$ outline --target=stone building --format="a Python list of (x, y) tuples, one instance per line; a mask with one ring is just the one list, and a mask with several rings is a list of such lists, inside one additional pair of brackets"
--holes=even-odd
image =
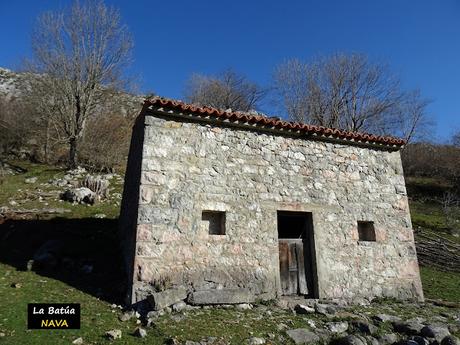
[(299, 294), (309, 297), (351, 299), (384, 296), (406, 299), (423, 299), (417, 259), (399, 150), (405, 141), (393, 138), (354, 133), (284, 121), (255, 114), (226, 111), (198, 107), (166, 99), (154, 98), (146, 101), (134, 127), (127, 169), (120, 224), (129, 283), (128, 300), (134, 304), (157, 292), (171, 293), (175, 299), (187, 299), (191, 304), (252, 302), (256, 299), (272, 299), (282, 295)]

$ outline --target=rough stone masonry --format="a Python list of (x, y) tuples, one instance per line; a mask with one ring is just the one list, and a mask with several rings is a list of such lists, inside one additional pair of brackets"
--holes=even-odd
[[(154, 293), (170, 291), (180, 299), (213, 303), (241, 303), (281, 296), (279, 237), (277, 224), (279, 211), (305, 212), (312, 215), (311, 255), (314, 287), (311, 297), (349, 300), (387, 296), (402, 299), (423, 299), (417, 259), (399, 150), (402, 144), (398, 140), (367, 135), (354, 135), (340, 131), (289, 123), (256, 115), (217, 111), (211, 108), (199, 108), (179, 102), (157, 98), (146, 101), (134, 127), (127, 169), (120, 222), (125, 261), (128, 274), (128, 302), (133, 303), (145, 300)], [(358, 222), (372, 224), (372, 235), (361, 238)]]

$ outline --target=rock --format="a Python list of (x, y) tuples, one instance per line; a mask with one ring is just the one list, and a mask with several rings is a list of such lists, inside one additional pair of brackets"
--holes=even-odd
[(140, 338), (144, 338), (148, 335), (147, 334), (146, 330), (140, 327), (137, 327), (134, 332), (133, 335)]
[(282, 331), (287, 329), (289, 328), (286, 324), (282, 323), (278, 324), (277, 327), (278, 331)]
[(157, 311), (165, 308), (182, 301), (187, 298), (187, 290), (184, 288), (178, 288), (174, 289), (170, 289), (159, 292), (153, 293), (147, 297), (147, 299), (151, 305), (154, 310)]
[(0, 332), (0, 337), (4, 337), (7, 335), (3, 332)]
[(83, 344), (83, 339), (84, 338), (80, 337), (72, 341), (72, 344), (76, 345), (80, 345)]
[(456, 337), (452, 335), (445, 336), (442, 340), (440, 345), (460, 345), (460, 340)]
[(33, 184), (37, 182), (38, 178), (39, 177), (29, 177), (31, 178), (26, 178), (24, 182), (29, 184)]
[(348, 335), (348, 336), (337, 339), (335, 343), (338, 345), (366, 345), (366, 340), (365, 338), (354, 335)]
[(106, 218), (106, 215), (102, 213), (98, 214), (95, 214), (94, 217), (95, 218), (101, 219)]
[(108, 188), (110, 184), (110, 182), (99, 175), (95, 176), (87, 175), (83, 181), (82, 180), (81, 186), (90, 189), (99, 198), (106, 198), (109, 196), (109, 192)]
[(306, 314), (315, 313), (315, 309), (316, 308), (312, 307), (302, 304), (298, 304), (294, 307), (294, 311), (298, 314)]
[(373, 345), (380, 345), (379, 341), (375, 338), (371, 336), (367, 336), (365, 337), (366, 339), (368, 344)]
[(446, 337), (450, 335), (450, 333), (447, 327), (447, 326), (428, 325), (428, 326), (423, 327), (420, 332), (420, 334), (424, 337), (430, 338), (434, 338), (436, 341), (440, 342)]
[(398, 317), (393, 315), (382, 314), (378, 314), (374, 316), (373, 319), (379, 322), (397, 322), (401, 321), (401, 318)]
[(28, 260), (26, 266), (26, 270), (28, 271), (32, 271), (34, 266), (34, 260), (32, 259), (30, 260)]
[(12, 288), (21, 288), (22, 286), (22, 284), (15, 282), (10, 285)]
[(397, 321), (392, 323), (393, 324), (393, 328), (396, 332), (401, 333), (408, 335), (415, 335), (419, 334), (422, 329), (423, 327), (424, 329), (424, 325), (416, 321), (407, 321), (405, 322)]
[(353, 327), (357, 329), (359, 332), (367, 334), (372, 335), (376, 333), (378, 329), (377, 327), (364, 320), (353, 320), (352, 323)]
[(334, 315), (337, 311), (336, 307), (332, 305), (327, 304), (315, 303), (315, 306), (314, 306), (316, 313), (318, 313), (324, 315)]
[(112, 329), (114, 330), (107, 331), (105, 334), (108, 339), (111, 340), (121, 339), (122, 335), (122, 331), (118, 329)]
[(329, 322), (324, 326), (331, 332), (336, 334), (341, 333), (342, 333), (348, 330), (348, 322)]
[(251, 345), (262, 345), (266, 343), (266, 340), (264, 338), (254, 337), (250, 337), (252, 338), (248, 339), (248, 344)]
[(180, 302), (173, 304), (171, 308), (172, 308), (172, 311), (176, 312), (180, 312), (186, 309), (187, 308), (187, 304), (183, 301), (180, 301)]
[(295, 329), (289, 330), (286, 332), (289, 337), (293, 340), (295, 344), (307, 344), (320, 341), (320, 337), (307, 329), (303, 329), (302, 328), (298, 329)]
[(430, 344), (429, 340), (421, 336), (413, 336), (409, 339), (414, 341), (419, 345), (428, 345)]
[(249, 310), (253, 308), (253, 306), (251, 304), (247, 303), (241, 303), (243, 304), (238, 304), (236, 305), (236, 309), (243, 311), (244, 310)]
[(203, 290), (192, 292), (188, 297), (188, 303), (195, 305), (204, 305), (227, 304), (231, 304), (252, 303), (255, 299), (253, 294), (247, 289), (213, 289), (211, 290)]
[(381, 345), (393, 344), (398, 341), (398, 337), (396, 334), (392, 333), (381, 335), (378, 339)]
[(96, 199), (96, 194), (88, 188), (84, 187), (79, 187), (81, 188), (75, 188), (66, 190), (62, 195), (61, 193), (61, 199), (65, 201), (68, 201), (73, 203), (88, 204), (93, 205)]
[(124, 322), (128, 321), (133, 318), (136, 318), (136, 314), (135, 311), (128, 311), (119, 315), (119, 317), (118, 317), (120, 321)]

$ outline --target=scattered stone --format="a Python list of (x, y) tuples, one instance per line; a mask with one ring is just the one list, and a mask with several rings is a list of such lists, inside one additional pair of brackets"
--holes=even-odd
[(382, 314), (378, 314), (374, 316), (373, 319), (379, 322), (397, 322), (401, 321), (401, 318), (398, 317), (393, 315)]
[(364, 333), (370, 335), (374, 335), (378, 330), (379, 329), (375, 326), (364, 320), (353, 320), (352, 323), (353, 327), (357, 329), (359, 332)]
[(452, 335), (449, 335), (443, 338), (441, 342), (441, 345), (460, 345), (460, 340), (456, 337)]
[(315, 313), (315, 309), (316, 308), (301, 304), (298, 304), (294, 307), (294, 311), (298, 314), (308, 314)]
[(140, 327), (137, 327), (134, 332), (134, 336), (141, 338), (145, 338), (147, 335), (147, 334), (146, 330)]
[(325, 324), (326, 328), (331, 332), (337, 334), (342, 333), (348, 330), (349, 324), (348, 326), (348, 322), (330, 322)]
[(107, 331), (105, 334), (108, 339), (111, 340), (121, 339), (122, 335), (122, 331), (118, 329), (112, 329), (114, 330)]
[(83, 339), (84, 338), (80, 337), (72, 341), (72, 344), (77, 345), (82, 345), (83, 343)]
[(344, 337), (343, 337), (336, 340), (335, 344), (340, 345), (366, 345), (366, 340), (365, 338), (354, 335), (349, 335)]
[(159, 292), (153, 293), (147, 297), (147, 299), (151, 305), (154, 310), (157, 311), (163, 309), (181, 301), (187, 298), (187, 290), (184, 288), (179, 288), (175, 289), (170, 289)]
[(336, 307), (332, 305), (327, 304), (315, 303), (315, 309), (316, 313), (324, 315), (334, 315), (337, 311)]
[(372, 336), (366, 336), (365, 339), (367, 340), (367, 344), (374, 345), (380, 345), (380, 344), (378, 340)]
[(430, 325), (423, 327), (420, 332), (420, 334), (424, 337), (430, 338), (434, 338), (436, 341), (440, 342), (446, 337), (450, 335), (450, 333), (447, 327), (445, 326)]
[(385, 334), (378, 338), (379, 342), (383, 345), (393, 344), (397, 342), (398, 341), (398, 337), (396, 334), (392, 333), (387, 333), (389, 334)]
[(422, 329), (423, 327), (424, 329), (424, 325), (416, 321), (407, 321), (405, 322), (397, 321), (392, 323), (393, 324), (393, 328), (396, 332), (401, 333), (408, 335), (415, 335), (419, 334)]
[(414, 341), (419, 345), (428, 345), (430, 344), (429, 340), (421, 336), (413, 336), (409, 339)]
[(238, 304), (236, 305), (236, 309), (243, 311), (244, 310), (249, 310), (253, 308), (253, 306), (251, 304), (247, 303), (241, 303), (243, 304)]
[(61, 194), (61, 199), (65, 201), (68, 201), (73, 203), (88, 204), (93, 205), (96, 199), (96, 195), (93, 191), (88, 188), (84, 187), (79, 187), (81, 188), (75, 188), (66, 190), (65, 192)]
[(187, 304), (183, 301), (180, 301), (180, 302), (173, 304), (171, 308), (172, 308), (172, 311), (177, 312), (181, 312), (187, 308)]
[[(295, 329), (289, 330), (286, 332), (289, 337), (293, 340), (295, 344), (307, 344), (320, 341), (320, 337), (307, 329), (303, 329), (301, 328), (299, 329)], [(355, 345), (366, 345), (364, 344), (352, 344)]]
[(32, 271), (34, 266), (34, 260), (32, 259), (30, 260), (28, 260), (26, 266), (26, 270), (28, 271)]
[(136, 317), (136, 312), (134, 311), (128, 311), (119, 315), (119, 320), (123, 322), (129, 321), (131, 319)]
[(94, 219), (95, 218), (101, 219), (106, 218), (106, 215), (102, 213), (94, 215)]
[(21, 288), (22, 286), (22, 284), (15, 282), (10, 285), (12, 288)]
[(266, 340), (263, 338), (256, 337), (252, 337), (248, 340), (248, 344), (251, 345), (262, 345), (266, 343)]
[(282, 323), (278, 324), (277, 327), (278, 331), (282, 331), (287, 329), (289, 328), (286, 324)]
[(38, 178), (39, 177), (29, 177), (31, 178), (26, 178), (24, 182), (29, 184), (33, 184), (37, 182)]

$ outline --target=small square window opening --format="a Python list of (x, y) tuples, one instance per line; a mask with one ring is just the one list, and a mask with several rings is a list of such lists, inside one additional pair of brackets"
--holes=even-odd
[(202, 211), (202, 221), (205, 227), (210, 235), (226, 235), (225, 222), (225, 212), (217, 211)]
[(358, 229), (359, 241), (370, 241), (374, 242), (376, 241), (376, 237), (374, 225), (374, 222), (370, 221), (358, 221)]

